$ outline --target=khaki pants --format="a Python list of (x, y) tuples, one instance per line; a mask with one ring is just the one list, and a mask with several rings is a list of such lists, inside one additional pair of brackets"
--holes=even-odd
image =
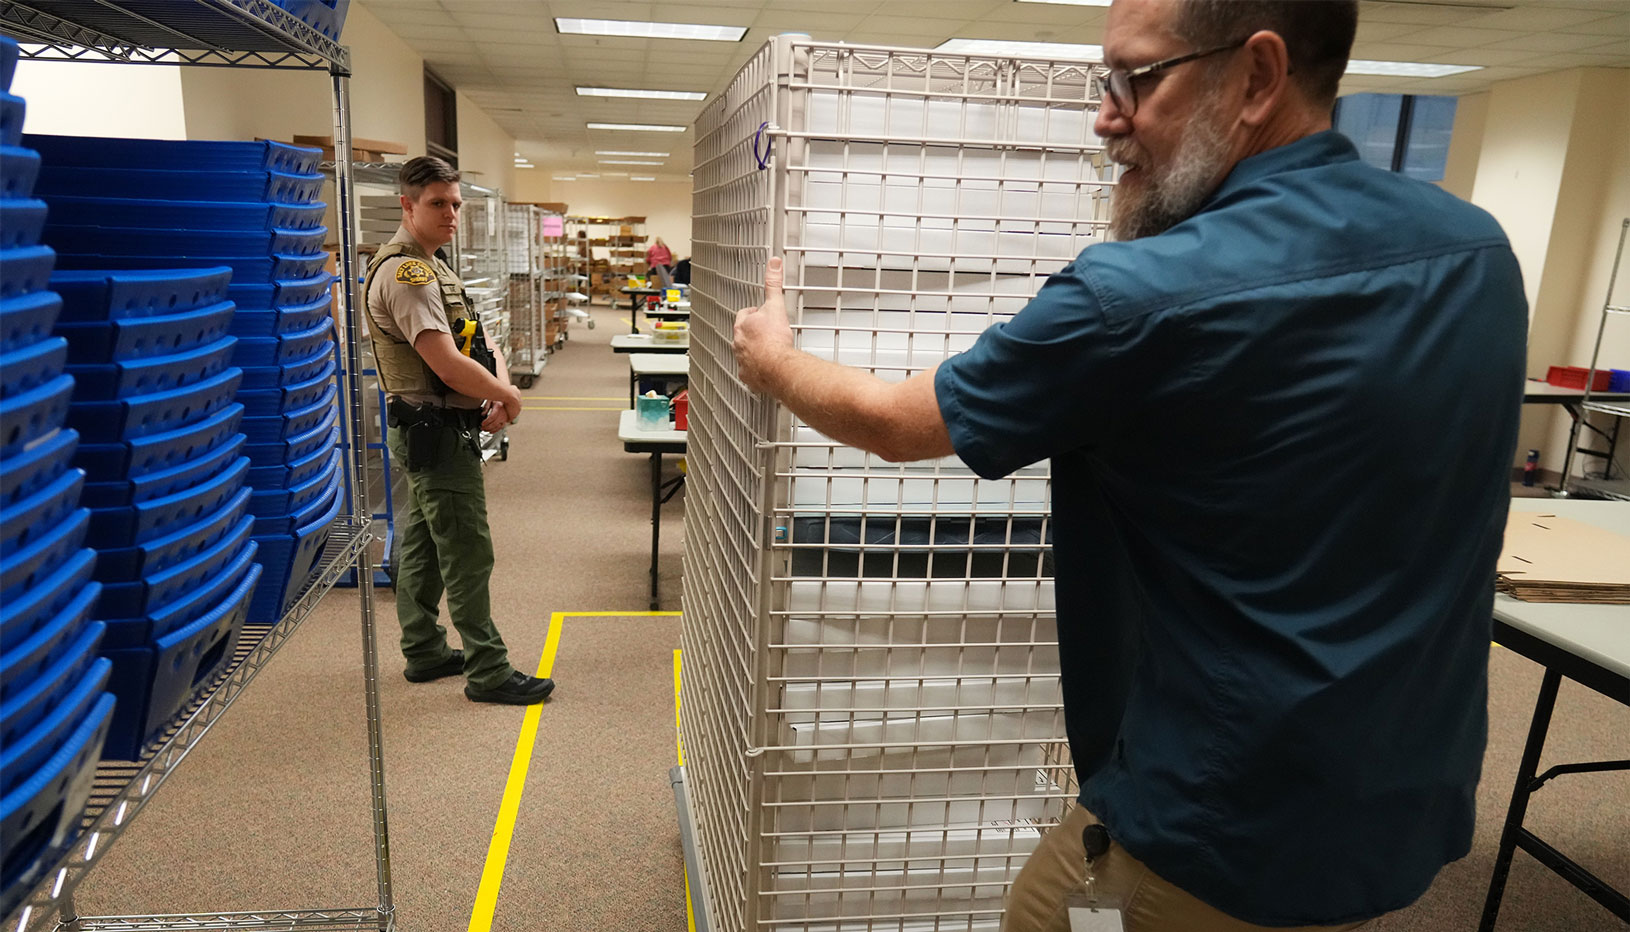
[[(1267, 932), (1271, 929), (1230, 917), (1162, 879), (1115, 843), (1096, 863), (1094, 872), (1098, 894), (1116, 897), (1122, 905), (1125, 932)], [(1065, 897), (1082, 890), (1086, 878), (1082, 830), (1097, 820), (1081, 806), (1075, 806), (1060, 825), (1048, 831), (1026, 863), (1011, 890), (1002, 927), (1003, 932), (1070, 932)], [(1364, 922), (1335, 926), (1274, 927), (1270, 932), (1334, 932), (1359, 928)]]

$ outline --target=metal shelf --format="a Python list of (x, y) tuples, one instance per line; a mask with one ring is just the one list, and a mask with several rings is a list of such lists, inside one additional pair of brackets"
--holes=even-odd
[[(335, 525), (320, 562), (321, 570), (287, 614), (275, 624), (246, 625), (231, 664), (197, 697), (176, 716), (160, 741), (135, 762), (105, 761), (98, 767), (95, 787), (86, 811), (83, 833), (25, 905), (26, 913), (18, 913), (18, 932), (45, 927), (43, 921), (57, 916), (87, 873), (126, 830), (167, 779), (340, 578), (354, 564), (370, 540), (369, 524), (346, 520)], [(168, 926), (110, 925), (83, 919), (82, 930), (172, 928)], [(379, 921), (377, 907), (368, 909), (375, 930)], [(216, 928), (211, 926), (187, 925), (174, 928)]]
[(349, 50), (269, 0), (195, 0), (197, 9), (190, 9), (174, 23), (162, 23), (150, 17), (95, 0), (0, 0), (0, 27), (23, 42), (22, 57), (46, 60), (268, 68), (349, 69)]
[[(366, 448), (354, 443), (347, 465), (347, 493), (353, 509), (333, 527), (317, 576), (286, 614), (273, 624), (246, 625), (230, 666), (176, 718), (165, 734), (139, 761), (101, 763), (80, 838), (56, 859), (25, 902), (3, 920), (5, 932), (27, 932), (47, 928), (87, 930), (364, 930), (386, 932), (395, 928), (390, 868), (371, 573), (356, 572), (362, 636), (362, 664), (378, 905), (359, 908), (239, 912), (180, 915), (79, 917), (72, 897), (79, 884), (181, 762), (342, 576), (365, 563), (371, 536)], [(336, 152), (350, 152), (353, 137), (349, 98), (350, 57), (347, 49), (268, 0), (170, 0), (163, 4), (93, 0), (0, 0), (0, 32), (18, 37), (25, 59), (328, 70), (331, 81)], [(361, 379), (361, 332), (356, 312), (357, 206), (352, 163), (340, 162), (333, 168), (341, 287), (337, 307), (346, 362), (342, 401), (352, 437), (361, 436), (365, 417)]]
[(1621, 417), (1630, 417), (1630, 405), (1619, 403), (1614, 403), (1595, 401), (1587, 401), (1580, 406), (1586, 410), (1609, 414)]

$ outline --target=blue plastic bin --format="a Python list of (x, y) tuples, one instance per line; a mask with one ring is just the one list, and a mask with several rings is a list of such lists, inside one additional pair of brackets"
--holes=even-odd
[(113, 481), (87, 483), (81, 494), (81, 504), (90, 508), (107, 508), (133, 505), (177, 494), (200, 485), (229, 467), (242, 452), (244, 439), (240, 433), (228, 437), (224, 443), (191, 459), (171, 467)]
[(102, 443), (168, 432), (194, 423), (231, 405), (243, 372), (234, 366), (201, 381), (180, 388), (108, 401), (76, 402), (67, 413), (67, 423), (76, 429), (87, 442)]
[(25, 99), (0, 90), (0, 145), (13, 146), (19, 145), (22, 137), (26, 106)]
[(42, 231), (43, 241), (62, 254), (155, 257), (187, 257), (193, 260), (214, 257), (264, 257), (271, 254), (286, 254), (296, 256), (327, 255), (322, 251), (327, 228), (252, 230), (201, 230), (68, 224), (54, 215)]
[(325, 455), (338, 446), (341, 434), (339, 426), (328, 426), (328, 434), (315, 444), (312, 451), (286, 464), (281, 463), (267, 466), (252, 466), (245, 484), (254, 489), (283, 489), (299, 485), (321, 472), (326, 466)]
[(0, 198), (30, 198), (40, 168), (41, 162), (37, 153), (30, 149), (21, 147), (0, 145)]
[(0, 745), (0, 795), (9, 795), (45, 764), (57, 750), (63, 746), (97, 702), (108, 680), (108, 670), (93, 664), (89, 675), (83, 677), (57, 707), (16, 740)]
[(214, 545), (196, 551), (187, 559), (160, 570), (150, 572), (137, 580), (129, 582), (104, 582), (97, 614), (102, 618), (125, 619), (143, 617), (152, 608), (170, 605), (218, 576), (248, 541), (254, 526), (254, 516), (242, 515)]
[(73, 463), (86, 471), (88, 482), (95, 483), (122, 481), (177, 467), (223, 445), (240, 436), (238, 428), (243, 412), (243, 406), (233, 403), (197, 422), (172, 430), (123, 441), (95, 444), (82, 443)]
[(306, 381), (274, 389), (248, 390), (241, 389), (236, 396), (238, 403), (245, 405), (245, 416), (251, 418), (266, 418), (293, 413), (316, 402), (328, 391), (337, 368), (337, 361), (331, 358), (328, 364), (316, 375)]
[(104, 364), (146, 359), (193, 350), (228, 336), (234, 320), (235, 310), (231, 302), (222, 302), (201, 308), (158, 316), (105, 321), (66, 321), (57, 325), (56, 334), (69, 339), (68, 359), (71, 364)]
[(20, 54), (16, 41), (6, 36), (0, 35), (0, 91), (9, 91)]
[(318, 500), (327, 507), (306, 523), (297, 525), (292, 533), (258, 535), (253, 538), (261, 546), (262, 564), (266, 570), (263, 588), (251, 606), (250, 620), (259, 623), (275, 622), (291, 607), (310, 582), (319, 567), (319, 562), (333, 525), (343, 506), (344, 496), (338, 493), (339, 483), (336, 479), (334, 495), (328, 501)]
[(16, 554), (32, 542), (45, 536), (80, 505), (80, 494), (84, 481), (84, 473), (76, 468), (64, 471), (53, 481), (26, 498), (0, 511), (0, 553)]
[(193, 523), (171, 531), (165, 535), (127, 548), (100, 549), (95, 551), (95, 578), (108, 584), (137, 581), (180, 563), (219, 543), (246, 513), (253, 490), (241, 487), (221, 508)]
[(91, 580), (97, 559), (96, 551), (83, 547), (18, 597), (0, 603), (0, 639), (9, 644), (25, 638), (51, 619), (73, 600)]
[(321, 150), (265, 141), (181, 141), (25, 134), (23, 144), (37, 151), (53, 165), (119, 168), (141, 166), (179, 171), (250, 171), (269, 170), (310, 175), (319, 171)]
[(325, 349), (331, 357), (333, 324), (331, 318), (323, 317), (315, 324), (304, 330), (273, 337), (241, 337), (233, 356), (233, 364), (245, 367), (279, 366), (307, 360)]
[(200, 521), (220, 510), (242, 488), (249, 466), (248, 457), (240, 456), (218, 474), (199, 484), (170, 495), (127, 506), (92, 510), (87, 543), (98, 550), (125, 548), (156, 539)]
[(234, 648), (245, 621), (249, 600), (262, 574), (258, 565), (252, 564), (235, 589), (213, 610), (184, 628), (159, 637), (151, 646), (105, 650), (104, 655), (114, 663), (108, 687), (117, 699), (115, 720), (104, 749), (104, 759), (134, 760), (188, 702), (230, 666)]
[[(224, 266), (228, 268), (235, 283), (264, 284), (284, 280), (297, 280), (309, 278), (319, 273), (327, 260), (326, 254), (304, 255), (270, 255), (265, 253), (249, 256), (190, 256), (178, 254), (146, 255), (64, 253), (56, 258), (57, 268), (67, 270), (161, 270), (190, 267), (203, 268)], [(230, 292), (227, 297), (237, 302), (238, 298)]]
[(47, 208), (45, 202), (36, 199), (20, 198), (0, 198), (0, 249), (10, 249), (38, 245), (47, 217)]
[(321, 225), (325, 208), (323, 204), (298, 204), (101, 197), (53, 196), (45, 198), (49, 206), (51, 224), (84, 225), (103, 225), (121, 227), (152, 227), (187, 231), (234, 230), (312, 229)]
[(249, 202), (315, 203), (321, 199), (325, 178), (321, 173), (295, 174), (276, 171), (176, 171), (149, 167), (125, 168), (62, 166), (45, 162), (34, 191), (40, 196), (63, 195), (112, 197), (132, 197)]
[(9, 745), (21, 739), (65, 699), (95, 661), (105, 626), (88, 618), (100, 588), (93, 582), (56, 617), (0, 659), (0, 745)]
[(264, 534), (292, 530), (297, 524), (295, 516), (328, 494), (334, 486), (334, 477), (340, 471), (341, 451), (335, 450), (322, 457), (320, 450), (318, 456), (321, 466), (316, 474), (304, 478), (299, 484), (292, 487), (254, 490), (250, 510), (257, 518), (256, 533)]
[(54, 481), (68, 466), (78, 446), (78, 434), (70, 430), (62, 430), (17, 455), (6, 459), (0, 472), (0, 507), (8, 508)]
[(337, 386), (331, 382), (316, 400), (285, 414), (259, 418), (245, 417), (240, 427), (251, 445), (261, 446), (283, 442), (306, 433), (326, 420), (337, 399)]
[(245, 454), (251, 459), (252, 467), (261, 467), (287, 465), (303, 459), (329, 443), (332, 430), (339, 422), (340, 413), (338, 405), (332, 405), (323, 413), (320, 421), (308, 431), (291, 436), (287, 439), (261, 444), (250, 443), (245, 446)]
[(319, 344), (318, 349), (310, 357), (296, 360), (277, 365), (242, 367), (244, 373), (241, 388), (249, 390), (260, 391), (304, 383), (322, 372), (335, 359), (331, 340)]
[(0, 300), (0, 353), (8, 353), (24, 346), (36, 343), (50, 336), (61, 308), (61, 299), (53, 291), (38, 291)]
[(13, 397), (50, 382), (63, 372), (67, 357), (67, 342), (61, 338), (53, 336), (0, 356), (0, 400)]
[(47, 289), (50, 276), (56, 260), (56, 253), (46, 245), (0, 249), (0, 299), (16, 297)]
[(8, 459), (21, 453), (29, 444), (62, 426), (69, 410), (74, 382), (71, 376), (63, 374), (53, 380), (21, 394), (0, 400), (0, 459)]
[(336, 277), (324, 271), (303, 278), (277, 280), (266, 283), (250, 283), (236, 282), (228, 289), (228, 296), (238, 307), (240, 311), (246, 310), (295, 309), (305, 308), (326, 295), (330, 295)]
[(233, 270), (220, 263), (190, 268), (98, 269), (59, 270), (50, 277), (49, 284), (62, 298), (61, 321), (104, 321), (168, 315), (215, 306), (225, 301)]
[(181, 389), (218, 375), (227, 369), (236, 349), (237, 337), (223, 336), (207, 344), (172, 353), (106, 363), (84, 363), (67, 366), (68, 372), (76, 378), (75, 404), (144, 396)]
[(148, 605), (143, 615), (130, 618), (102, 618), (109, 627), (104, 640), (104, 648), (131, 647), (151, 644), (156, 639), (186, 627), (209, 612), (239, 584), (251, 565), (257, 562), (258, 546), (246, 541), (232, 556), (230, 561), (211, 578), (195, 588), (161, 605)]
[(325, 289), (320, 297), (304, 305), (286, 307), (278, 309), (240, 309), (234, 314), (231, 324), (231, 333), (241, 338), (257, 337), (262, 338), (275, 337), (309, 329), (325, 319), (331, 319), (332, 294)]
[[(20, 905), (43, 877), (42, 873), (82, 832), (82, 815), (94, 786), (98, 763), (111, 722), (115, 698), (97, 690), (94, 703), (52, 755), (0, 799), (0, 836), (7, 838), (7, 853), (0, 879), (0, 914), (7, 914)], [(109, 675), (108, 662), (99, 659), (85, 675), (86, 681), (105, 682)]]

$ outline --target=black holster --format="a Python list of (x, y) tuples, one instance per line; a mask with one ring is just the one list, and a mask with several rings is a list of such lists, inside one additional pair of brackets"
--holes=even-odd
[(449, 459), (462, 440), (478, 453), (478, 437), (480, 418), (478, 411), (416, 405), (393, 396), (387, 402), (387, 425), (402, 430), (405, 458), (404, 467), (411, 472), (434, 468)]

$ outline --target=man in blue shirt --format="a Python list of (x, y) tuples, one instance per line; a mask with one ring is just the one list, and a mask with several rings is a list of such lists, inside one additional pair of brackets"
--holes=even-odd
[(764, 305), (737, 315), (738, 372), (825, 435), (899, 461), (955, 454), (987, 478), (1051, 457), (1062, 691), (1083, 804), (1031, 856), (1008, 901), (1007, 930), (1068, 930), (1063, 901), (1084, 879), (1083, 828), (1100, 820), (1112, 844), (1093, 864), (1098, 892), (1120, 897), (1131, 932), (1349, 927), (1416, 900), (1442, 865), (1469, 851), (1484, 743), (1493, 568), (1503, 532), (1524, 369), (1526, 306), (1516, 259), (1489, 215), (1434, 188), (1365, 165), (1327, 118), (1356, 28), (1356, 2), (1116, 0), (1106, 25), (1104, 94), (1096, 129), (1123, 170), (1111, 216), (1115, 242), (1092, 246), (1048, 282), (1025, 310), (937, 368), (895, 385), (796, 351), (785, 315), (779, 259), (770, 260)]

